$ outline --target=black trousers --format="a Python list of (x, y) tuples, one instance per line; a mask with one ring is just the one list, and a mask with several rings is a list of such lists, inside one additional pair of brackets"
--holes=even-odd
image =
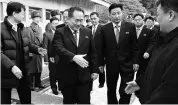
[[(17, 90), (21, 104), (31, 104), (31, 92), (28, 82), (29, 84), (27, 77), (21, 77), (23, 78), (19, 80), (19, 88), (18, 86)], [(11, 92), (12, 88), (1, 88), (1, 104), (11, 104)]]
[[(117, 84), (119, 76), (119, 72), (110, 72), (109, 70), (107, 71), (106, 69), (106, 76), (107, 90), (108, 88), (107, 94), (108, 104), (118, 104), (117, 95), (116, 97), (116, 92)], [(119, 104), (128, 104), (130, 103), (130, 99), (131, 95), (127, 95), (124, 90), (127, 85), (123, 78), (122, 77), (122, 73), (121, 76), (121, 82), (119, 90), (120, 97)]]
[(30, 73), (28, 76), (30, 84), (30, 86), (33, 86), (31, 87), (35, 86), (33, 87), (38, 86), (41, 84), (41, 72), (39, 73)]
[[(50, 85), (52, 90), (57, 90), (57, 86), (56, 83), (58, 80), (57, 81), (56, 70), (56, 64), (54, 63), (49, 62), (49, 71)], [(58, 81), (58, 87), (60, 85)]]
[(63, 84), (63, 88), (61, 88), (61, 91), (63, 95), (63, 103), (66, 104), (90, 104), (90, 94), (91, 90), (92, 82), (85, 84), (75, 83), (77, 84)]
[(102, 73), (101, 71), (99, 74), (99, 83), (101, 86), (104, 85), (105, 81), (105, 72)]

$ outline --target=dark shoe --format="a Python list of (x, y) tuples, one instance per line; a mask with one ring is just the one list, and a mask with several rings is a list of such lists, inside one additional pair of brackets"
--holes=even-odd
[(31, 91), (35, 91), (35, 86), (31, 85), (33, 86), (30, 86)]
[(43, 88), (44, 88), (46, 87), (41, 84), (37, 85), (36, 86), (36, 87)]
[(99, 88), (103, 88), (105, 86), (100, 84), (99, 87)]
[(59, 94), (57, 90), (52, 90), (52, 92), (54, 95), (58, 95)]

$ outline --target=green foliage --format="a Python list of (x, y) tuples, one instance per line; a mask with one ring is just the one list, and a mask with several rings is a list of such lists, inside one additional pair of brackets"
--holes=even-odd
[[(137, 0), (106, 0), (112, 3), (121, 3), (123, 4), (124, 12), (124, 17), (129, 16), (127, 15), (132, 15), (132, 16), (137, 13), (147, 13), (147, 11), (145, 7), (143, 7), (143, 5)], [(100, 15), (100, 19), (106, 21), (108, 20), (109, 12), (108, 14), (108, 9), (107, 7), (99, 6), (97, 10), (97, 13), (98, 11)]]
[(144, 7), (148, 10), (148, 13), (155, 16), (156, 14), (156, 0), (140, 0), (140, 3), (142, 3)]

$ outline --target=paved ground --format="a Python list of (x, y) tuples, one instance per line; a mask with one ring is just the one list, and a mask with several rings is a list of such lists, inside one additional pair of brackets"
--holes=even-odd
[[(57, 95), (57, 96), (52, 94), (51, 91), (50, 87), (48, 87), (40, 91), (36, 92), (32, 91), (32, 103), (35, 104), (51, 104), (49, 105), (58, 104), (62, 104), (62, 100), (63, 98), (62, 94)], [(98, 88), (99, 82), (98, 84), (98, 80), (95, 80), (94, 83), (93, 87), (93, 91), (91, 93), (91, 101), (92, 105), (107, 105), (107, 98), (106, 93), (107, 95), (107, 89), (106, 85), (102, 88)], [(19, 102), (19, 99), (16, 91), (15, 88), (12, 92), (12, 97), (13, 101), (12, 104), (15, 104)], [(47, 79), (49, 72), (46, 66), (44, 66), (43, 74), (42, 75), (42, 79), (46, 79), (47, 81), (46, 77)], [(129, 105), (138, 105), (140, 104), (138, 100), (133, 98), (135, 98), (134, 95), (131, 99), (131, 104)], [(119, 98), (118, 89), (116, 93), (118, 97), (119, 100)], [(118, 80), (118, 88), (119, 86), (120, 80)]]

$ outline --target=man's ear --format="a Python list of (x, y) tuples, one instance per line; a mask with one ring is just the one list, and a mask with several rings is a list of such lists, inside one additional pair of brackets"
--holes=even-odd
[(169, 21), (171, 21), (175, 18), (176, 12), (172, 10), (170, 10), (169, 13)]

